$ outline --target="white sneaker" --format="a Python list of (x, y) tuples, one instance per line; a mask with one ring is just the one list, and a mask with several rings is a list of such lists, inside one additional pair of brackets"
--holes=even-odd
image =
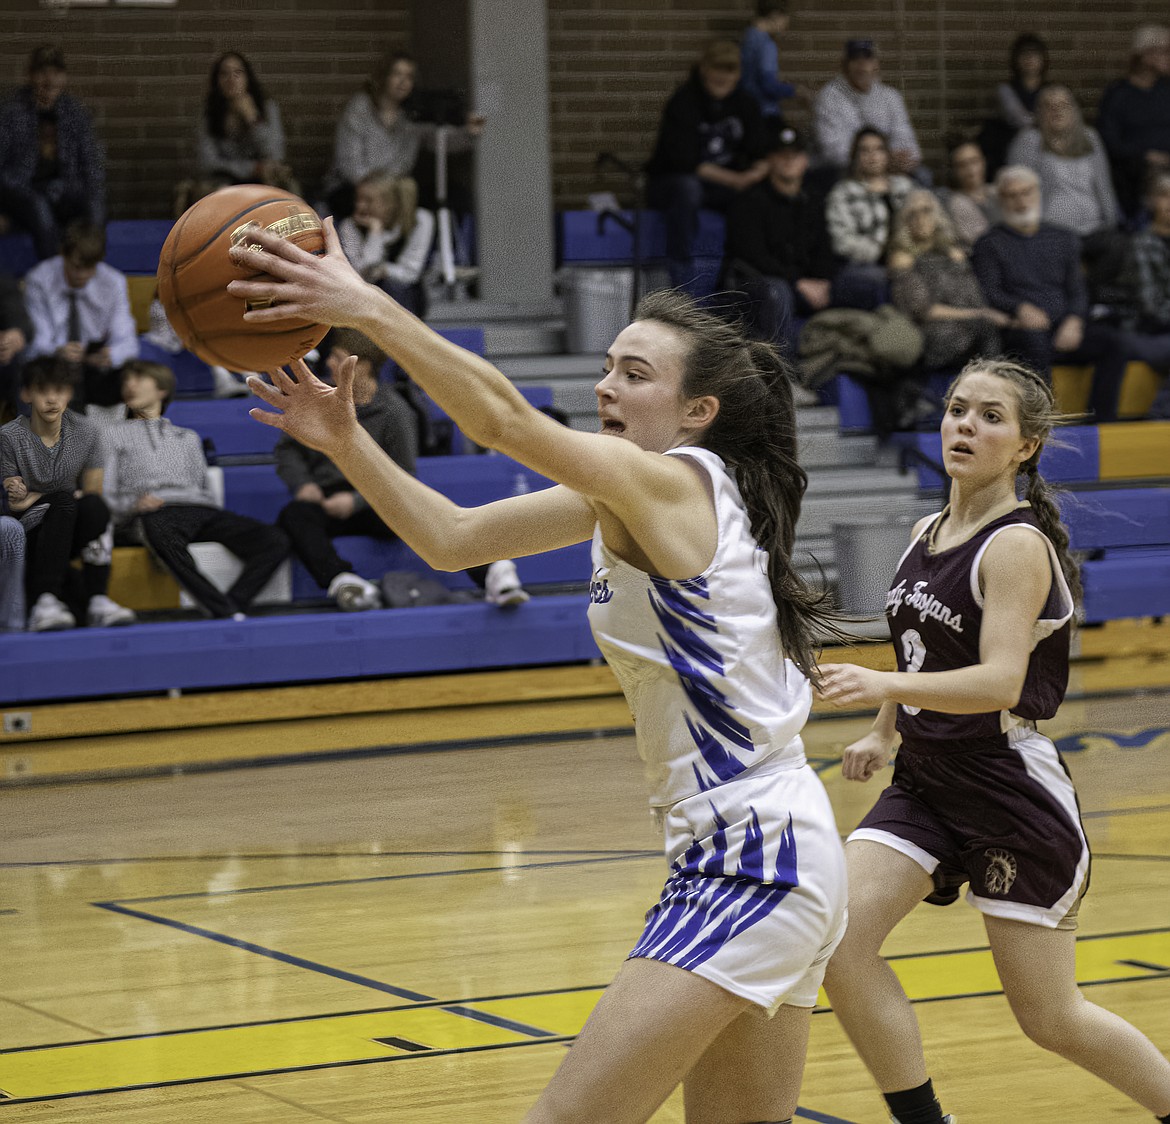
[(488, 568), (485, 581), (485, 598), (488, 603), (501, 608), (514, 607), (527, 602), (530, 598), (528, 593), (523, 589), (514, 562), (510, 560), (502, 560), (491, 564)]
[(136, 622), (137, 618), (134, 611), (115, 602), (106, 595), (96, 595), (90, 598), (87, 611), (87, 623), (89, 627), (112, 627), (132, 624)]
[(54, 595), (46, 592), (40, 595), (29, 613), (27, 627), (30, 632), (63, 630), (76, 628), (76, 619), (66, 605)]
[(381, 608), (381, 598), (377, 585), (352, 573), (346, 572), (336, 576), (329, 585), (328, 594), (342, 611), (354, 612)]

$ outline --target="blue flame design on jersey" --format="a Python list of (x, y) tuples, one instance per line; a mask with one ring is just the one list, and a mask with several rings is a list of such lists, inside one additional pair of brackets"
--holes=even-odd
[(692, 768), (700, 791), (706, 791), (735, 777), (746, 769), (747, 764), (736, 755), (736, 749), (749, 753), (755, 750), (749, 729), (732, 716), (733, 707), (711, 678), (724, 676), (723, 658), (697, 631), (719, 632), (716, 619), (687, 597), (709, 600), (710, 596), (706, 581), (700, 577), (677, 583), (652, 577), (648, 594), (652, 608), (664, 631), (658, 638), (668, 662), (677, 675), (688, 701), (698, 716), (698, 722), (688, 714), (685, 718), (688, 731), (706, 766), (704, 771), (697, 761)]
[(728, 824), (711, 804), (717, 829), (709, 838), (710, 849), (697, 839), (675, 863), (658, 903), (648, 912), (645, 931), (629, 956), (654, 959), (692, 970), (716, 954), (722, 946), (769, 915), (799, 882), (797, 850), (791, 814), (779, 840), (773, 880), (765, 882), (763, 834), (755, 808), (749, 808), (751, 818), (743, 823), (738, 860), (728, 869)]

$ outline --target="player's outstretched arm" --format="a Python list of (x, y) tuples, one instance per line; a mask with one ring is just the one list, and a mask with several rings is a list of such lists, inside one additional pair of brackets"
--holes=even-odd
[(375, 286), (366, 284), (346, 261), (331, 220), (325, 220), (326, 254), (317, 256), (262, 230), (249, 235), (261, 249), (232, 248), (234, 259), (270, 276), (264, 279), (231, 282), (229, 292), (249, 300), (271, 302), (270, 307), (245, 313), (249, 322), (264, 323), (293, 318), (357, 328), (390, 354), (475, 443), (504, 453), (590, 499), (601, 503), (647, 541), (644, 548), (659, 565), (670, 566), (681, 518), (705, 497), (704, 486), (692, 470), (670, 458), (642, 451), (630, 442), (566, 429), (529, 404), (510, 381), (490, 363), (445, 340)]
[(385, 522), (432, 567), (443, 570), (457, 570), (506, 558), (533, 554), (583, 541), (591, 536), (596, 517), (586, 500), (565, 488), (550, 488), (475, 508), (463, 508), (427, 486), (396, 464), (357, 421), (351, 395), (355, 360), (352, 356), (340, 367), (335, 388), (318, 380), (301, 360), (292, 365), (292, 374), (283, 370), (270, 371), (271, 385), (254, 375), (248, 380), (253, 393), (280, 413), (256, 407), (249, 412), (254, 419), (284, 431), (298, 441), (326, 454)]

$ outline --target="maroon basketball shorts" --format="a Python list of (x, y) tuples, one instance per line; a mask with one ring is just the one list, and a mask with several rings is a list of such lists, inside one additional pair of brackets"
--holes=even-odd
[(897, 755), (893, 780), (849, 838), (886, 844), (919, 864), (934, 879), (935, 891), (926, 900), (942, 905), (955, 900), (966, 882), (968, 902), (985, 914), (1061, 929), (1075, 928), (1078, 904), (1088, 884), (1090, 856), (1071, 779), (1052, 741), (1029, 728), (1017, 728), (998, 738), (903, 744)]

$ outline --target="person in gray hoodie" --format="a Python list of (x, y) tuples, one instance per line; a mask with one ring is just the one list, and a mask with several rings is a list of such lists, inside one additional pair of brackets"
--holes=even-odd
[[(105, 432), (108, 457), (103, 488), (114, 521), (116, 537), (122, 541), (143, 542), (207, 615), (218, 619), (242, 615), (289, 553), (289, 541), (281, 529), (221, 508), (211, 488), (201, 437), (193, 430), (177, 426), (162, 415), (175, 391), (174, 374), (164, 365), (133, 359), (122, 368), (122, 395), (126, 408), (125, 420), (113, 422)], [(221, 591), (199, 570), (188, 548), (191, 542), (219, 542), (244, 563), (242, 571), (227, 593)]]

